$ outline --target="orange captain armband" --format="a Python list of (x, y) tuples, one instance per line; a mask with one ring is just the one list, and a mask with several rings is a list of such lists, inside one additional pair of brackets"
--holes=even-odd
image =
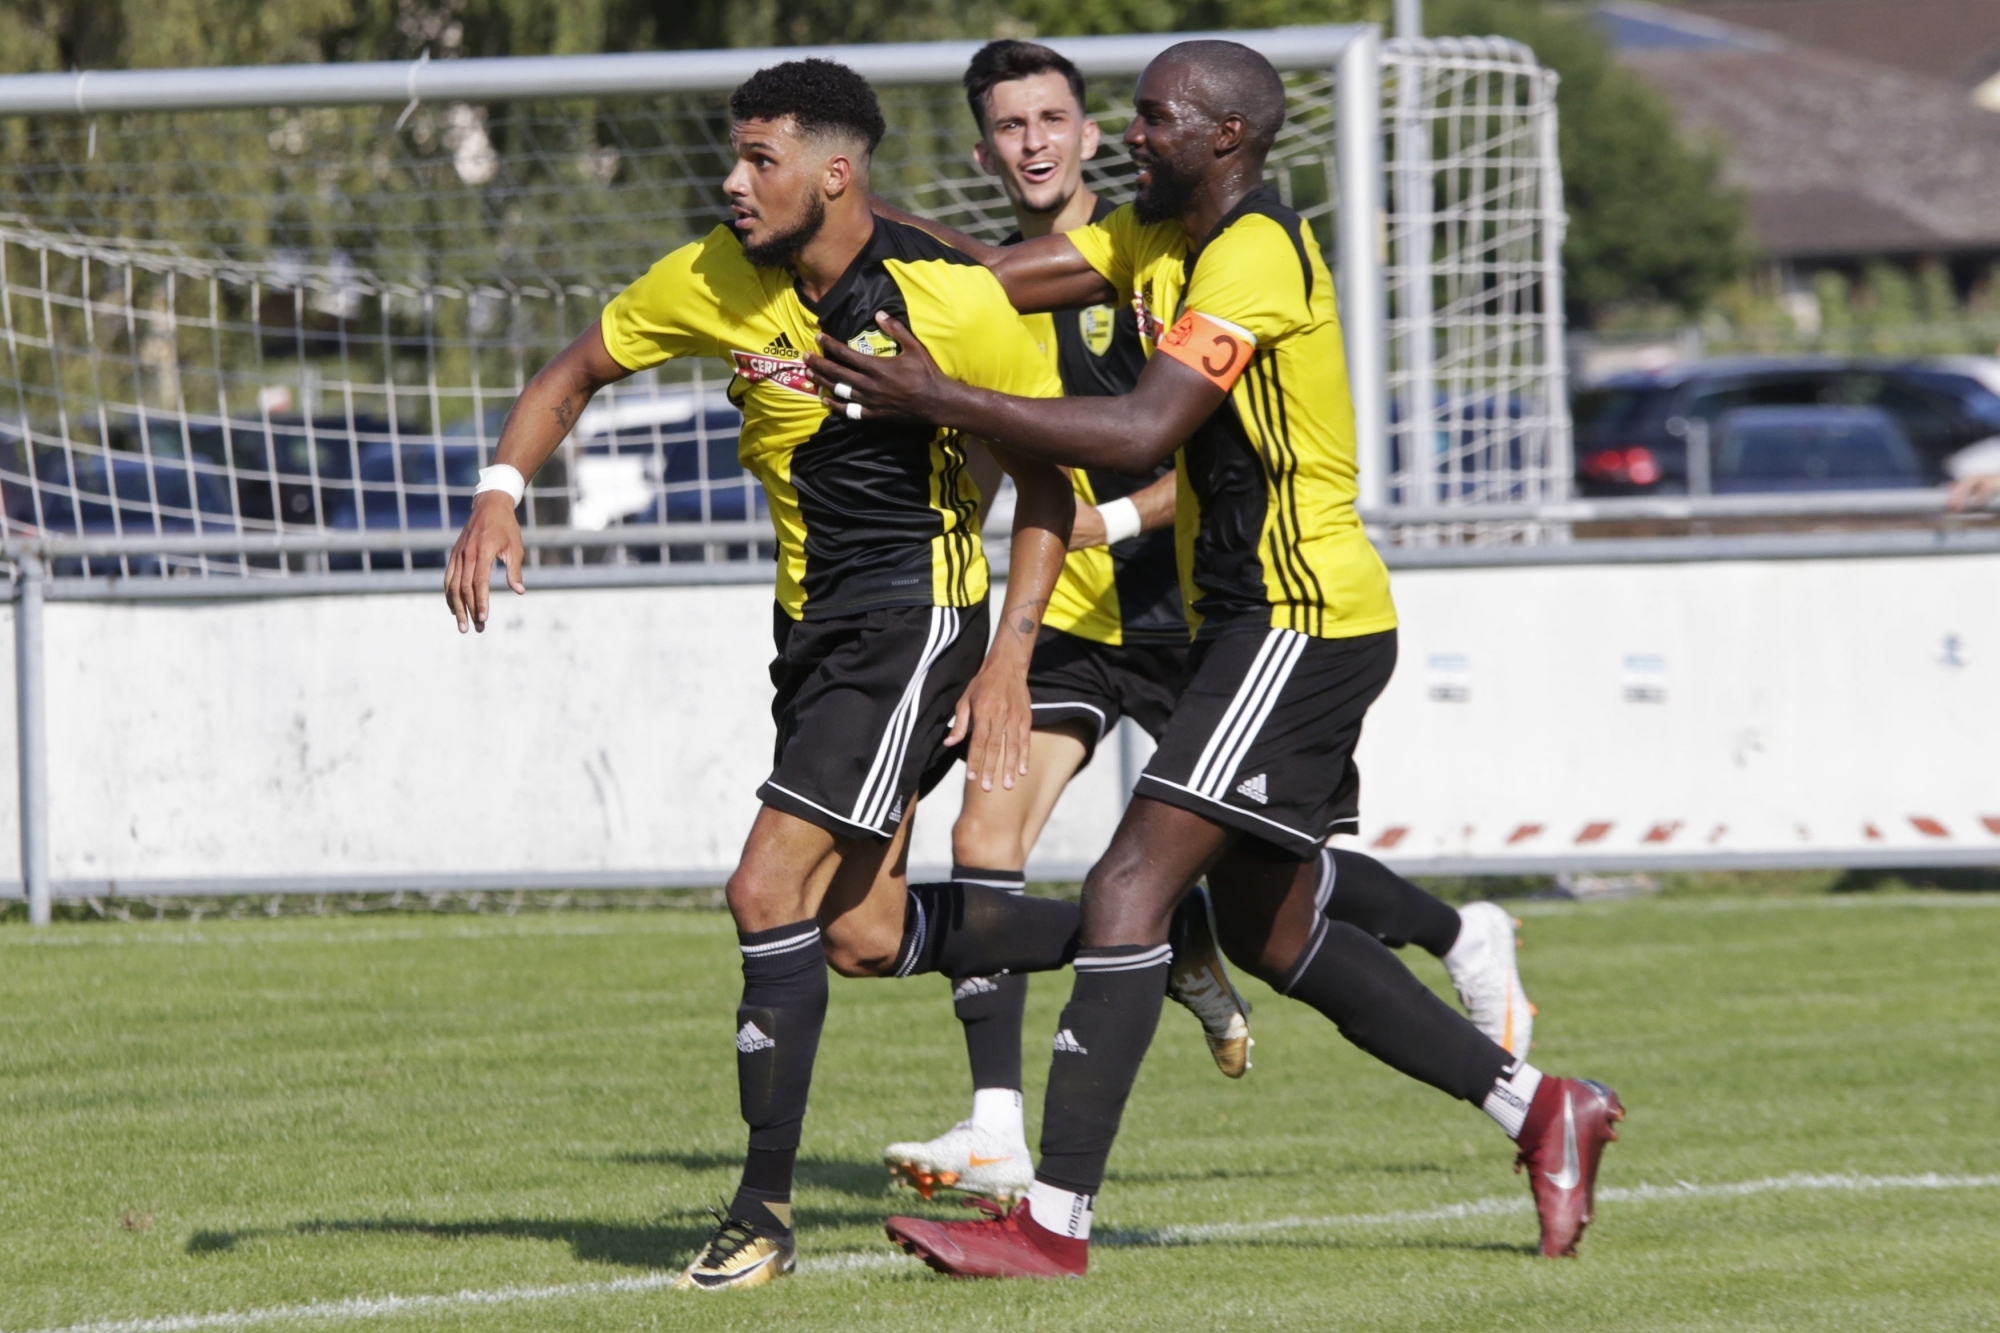
[(1247, 330), (1223, 320), (1189, 309), (1157, 342), (1157, 351), (1191, 367), (1227, 394), (1246, 368), (1256, 349), (1256, 337)]

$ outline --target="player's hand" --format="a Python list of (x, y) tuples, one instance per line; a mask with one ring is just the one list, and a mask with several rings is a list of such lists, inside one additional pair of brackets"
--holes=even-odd
[(1078, 496), (1076, 500), (1076, 509), (1067, 549), (1073, 551), (1107, 545), (1107, 528), (1097, 507)]
[(1983, 508), (1996, 497), (2000, 497), (2000, 473), (1989, 473), (1960, 478), (1951, 484), (1947, 502), (1947, 509), (1953, 511)]
[(491, 570), (496, 559), (505, 563), (508, 584), (516, 594), (526, 594), (521, 575), (525, 547), (511, 501), (503, 491), (488, 491), (474, 497), (472, 513), (451, 552), (444, 585), (446, 599), (462, 634), (473, 628), (483, 633), (489, 614)]
[(1017, 776), (1027, 775), (1029, 744), (1033, 723), (1032, 706), (1023, 665), (988, 660), (960, 698), (946, 745), (955, 745), (969, 737), (965, 753), (966, 779), (991, 792), (997, 780), (1003, 788), (1013, 789)]
[(953, 385), (908, 328), (886, 311), (876, 312), (875, 325), (897, 345), (899, 353), (892, 356), (871, 356), (823, 333), (817, 336), (821, 354), (805, 357), (809, 372), (830, 407), (854, 419), (898, 418), (934, 421), (939, 414), (938, 409)]

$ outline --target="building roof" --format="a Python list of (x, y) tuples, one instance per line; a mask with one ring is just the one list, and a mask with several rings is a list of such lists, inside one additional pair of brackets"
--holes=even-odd
[(1971, 88), (2000, 71), (2000, 0), (1676, 0), (1677, 6), (1694, 16), (1780, 36), (1786, 40)]
[[(1725, 177), (1748, 195), (1753, 239), (1766, 254), (1782, 259), (2000, 251), (2000, 116), (1977, 107), (1963, 85), (1717, 21), (1714, 17), (1619, 0), (1598, 11), (1621, 59), (1669, 97), (1686, 129), (1720, 137), (1729, 147)], [(1838, 7), (1861, 0), (1735, 0), (1772, 9)]]

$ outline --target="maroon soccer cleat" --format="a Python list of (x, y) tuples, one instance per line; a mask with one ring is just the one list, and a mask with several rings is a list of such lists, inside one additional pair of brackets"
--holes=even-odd
[(912, 1217), (891, 1217), (885, 1225), (890, 1240), (938, 1272), (957, 1277), (1082, 1277), (1087, 1269), (1089, 1242), (1053, 1233), (1035, 1221), (1024, 1198), (1008, 1211), (983, 1199), (972, 1198), (964, 1202), (989, 1214), (981, 1220), (943, 1223)]
[(1540, 1224), (1541, 1254), (1547, 1257), (1575, 1257), (1577, 1241), (1593, 1218), (1595, 1180), (1604, 1145), (1618, 1138), (1613, 1126), (1626, 1114), (1615, 1091), (1597, 1081), (1544, 1077), (1538, 1088), (1517, 1141), (1516, 1172), (1527, 1167)]

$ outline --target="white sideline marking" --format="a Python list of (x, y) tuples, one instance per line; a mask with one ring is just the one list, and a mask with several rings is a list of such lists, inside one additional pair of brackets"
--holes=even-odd
[[(215, 1313), (100, 1321), (35, 1331), (39, 1333), (193, 1333), (250, 1328), (268, 1324), (337, 1319), (372, 1319), (429, 1310), (461, 1309), (659, 1290), (670, 1286), (678, 1274), (666, 1272), (596, 1282), (464, 1291), (435, 1295), (363, 1297)], [(1227, 1223), (1114, 1233), (1103, 1238), (1114, 1246), (1176, 1245), (1248, 1237), (1286, 1231), (1405, 1224), (1530, 1212), (1532, 1199), (1515, 1194), (1420, 1210), (1318, 1217), (1287, 1217), (1247, 1223)], [(1636, 1202), (1739, 1197), (1778, 1192), (1984, 1189), (2000, 1187), (2000, 1175), (1967, 1176), (1928, 1174), (1890, 1176), (1795, 1174), (1781, 1177), (1708, 1185), (1688, 1181), (1662, 1186), (1608, 1187), (1597, 1192), (1599, 1201)], [(799, 1261), (801, 1274), (831, 1274), (915, 1265), (915, 1261), (892, 1253), (852, 1252)]]
[[(1531, 1212), (1533, 1199), (1525, 1194), (1483, 1199), (1429, 1209), (1321, 1217), (1286, 1217), (1246, 1223), (1222, 1223), (1114, 1233), (1106, 1239), (1119, 1246), (1173, 1245), (1242, 1238), (1287, 1231), (1408, 1224)], [(1709, 1185), (1686, 1181), (1662, 1186), (1607, 1187), (1595, 1191), (1600, 1202), (1651, 1202), (1684, 1199), (1741, 1197), (1774, 1192), (1974, 1189), (2000, 1188), (2000, 1175), (1956, 1176), (1926, 1173), (1918, 1175), (1888, 1176), (1794, 1174), (1782, 1177)]]

